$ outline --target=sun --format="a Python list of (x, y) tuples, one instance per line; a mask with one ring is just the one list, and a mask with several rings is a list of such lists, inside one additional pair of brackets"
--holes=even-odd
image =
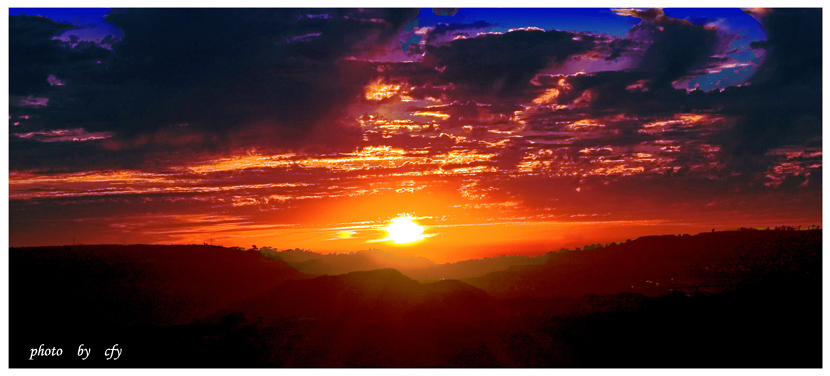
[(425, 229), (413, 221), (413, 218), (407, 215), (404, 215), (393, 219), (391, 223), (384, 228), (388, 234), (388, 239), (397, 244), (405, 244), (419, 241), (427, 237), (423, 234)]

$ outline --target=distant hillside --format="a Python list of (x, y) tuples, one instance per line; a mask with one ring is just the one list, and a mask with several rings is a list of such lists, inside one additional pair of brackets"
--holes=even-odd
[(821, 244), (821, 230), (797, 231), (744, 231), (705, 233), (693, 236), (646, 236), (629, 242), (588, 250), (552, 253), (544, 265), (532, 266), (515, 266), (507, 270), (463, 280), (499, 298), (527, 296), (544, 297), (580, 297), (587, 294), (603, 294), (634, 293), (655, 296), (678, 290), (689, 292), (718, 292), (731, 289), (738, 283), (762, 274), (784, 269), (810, 271), (809, 266), (820, 260)]
[(344, 274), (356, 271), (365, 271), (389, 268), (398, 270), (405, 273), (409, 271), (433, 267), (437, 264), (427, 259), (418, 257), (402, 256), (389, 252), (374, 249), (350, 253), (340, 253), (322, 254), (301, 250), (294, 250), (278, 251), (268, 248), (259, 249), (263, 255), (285, 261), (299, 271), (308, 274), (318, 274), (333, 275)]
[(290, 281), (276, 286), (232, 306), (229, 311), (241, 312), (246, 315), (271, 320), (281, 317), (303, 317), (311, 319), (334, 318), (347, 312), (368, 320), (380, 318), (402, 319), (406, 315), (418, 314), (422, 319), (453, 320), (474, 318), (497, 317), (500, 309), (495, 299), (479, 289), (456, 280), (420, 283), (391, 268), (364, 272), (355, 272), (334, 276), (321, 276), (313, 279)]
[(308, 274), (338, 275), (358, 271), (365, 271), (388, 268), (397, 270), (413, 279), (424, 280), (458, 279), (482, 276), (488, 273), (504, 270), (517, 265), (540, 265), (546, 262), (548, 255), (534, 256), (506, 256), (469, 260), (454, 263), (438, 264), (422, 257), (403, 256), (390, 252), (374, 249), (351, 253), (331, 254), (322, 254), (301, 250), (293, 250), (279, 251), (269, 248), (263, 248), (259, 251), (266, 256), (285, 261), (299, 271)]

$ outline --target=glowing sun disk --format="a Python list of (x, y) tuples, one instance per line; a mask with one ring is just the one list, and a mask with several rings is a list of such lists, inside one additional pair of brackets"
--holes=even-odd
[(424, 232), (424, 228), (412, 221), (412, 217), (406, 216), (402, 216), (394, 219), (385, 229), (388, 234), (388, 239), (397, 244), (402, 244), (415, 242), (425, 238)]

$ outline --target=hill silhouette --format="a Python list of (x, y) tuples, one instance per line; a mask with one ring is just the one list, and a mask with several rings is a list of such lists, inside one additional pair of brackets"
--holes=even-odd
[(587, 294), (637, 293), (649, 296), (655, 296), (679, 290), (690, 292), (719, 292), (733, 288), (736, 284), (761, 274), (783, 269), (804, 270), (817, 259), (821, 249), (821, 230), (804, 231), (746, 231), (703, 233), (693, 236), (686, 235), (648, 236), (624, 243), (588, 250), (551, 253), (544, 265), (534, 266), (515, 266), (510, 269), (463, 280), (499, 298), (527, 296), (544, 297), (580, 297)]
[[(80, 322), (107, 320), (117, 317), (118, 322), (134, 324), (179, 324), (205, 317), (243, 296), (255, 294), (286, 280), (308, 278), (283, 262), (261, 257), (257, 254), (241, 252), (220, 247), (196, 246), (136, 245), (130, 246), (103, 245), (99, 246), (50, 247), (31, 249), (13, 249), (9, 261), (18, 266), (10, 271), (11, 278), (18, 285), (10, 299), (10, 304), (19, 304), (20, 309), (26, 309), (25, 301), (31, 294), (54, 304), (72, 307)], [(39, 311), (25, 313), (38, 316)]]
[[(394, 269), (357, 271), (336, 275), (311, 275), (298, 272), (287, 263), (255, 252), (204, 246), (92, 246), (17, 248), (10, 249), (10, 367), (546, 367), (821, 367), (821, 231), (744, 231), (681, 236), (643, 237), (630, 242), (593, 249), (549, 254), (544, 265), (516, 265), (478, 277), (461, 280), (420, 281)], [(81, 343), (98, 353), (118, 342), (125, 355), (116, 365), (99, 356), (81, 362), (73, 354)], [(42, 345), (62, 347), (68, 356), (29, 360), (29, 349)], [(299, 263), (318, 260), (320, 256), (296, 252)], [(453, 267), (484, 265), (480, 259)]]
[(413, 279), (424, 280), (458, 279), (482, 276), (488, 273), (507, 269), (512, 266), (519, 265), (542, 265), (547, 260), (548, 254), (533, 257), (529, 256), (505, 256), (468, 260), (453, 263), (439, 264), (425, 258), (401, 255), (377, 249), (373, 249), (349, 253), (342, 253), (322, 254), (298, 249), (281, 251), (270, 248), (263, 248), (259, 250), (265, 256), (285, 261), (299, 271), (308, 274), (338, 275), (358, 271), (365, 271), (390, 268), (397, 270)]
[(301, 250), (294, 250), (278, 251), (268, 248), (264, 248), (259, 250), (263, 255), (285, 261), (299, 271), (308, 274), (320, 274), (333, 275), (344, 274), (357, 271), (365, 271), (389, 268), (401, 271), (410, 271), (433, 267), (437, 264), (425, 258), (401, 256), (396, 254), (375, 249), (367, 250), (351, 253), (342, 253), (322, 254)]
[(456, 280), (420, 283), (393, 269), (383, 269), (333, 276), (321, 276), (313, 279), (288, 281), (236, 304), (230, 310), (250, 316), (272, 320), (282, 317), (303, 317), (311, 319), (331, 318), (346, 314), (356, 314), (364, 318), (375, 320), (399, 319), (407, 314), (416, 314), (433, 319), (451, 319), (467, 317), (477, 320), (498, 317), (500, 307), (494, 298), (477, 288)]
[[(36, 347), (48, 339), (53, 345), (76, 349), (82, 343), (103, 350), (105, 344), (123, 343), (133, 337), (135, 342), (150, 345), (146, 336), (157, 328), (193, 323), (207, 318), (218, 310), (243, 297), (258, 293), (286, 280), (308, 278), (281, 261), (265, 258), (258, 254), (211, 246), (121, 245), (97, 245), (93, 246), (18, 248), (10, 250), (10, 315), (10, 340), (13, 348), (26, 349)], [(11, 365), (34, 366), (28, 361), (29, 351), (19, 351), (20, 358), (12, 356)], [(62, 366), (68, 359), (46, 358), (37, 366)], [(88, 362), (76, 366), (90, 366)]]

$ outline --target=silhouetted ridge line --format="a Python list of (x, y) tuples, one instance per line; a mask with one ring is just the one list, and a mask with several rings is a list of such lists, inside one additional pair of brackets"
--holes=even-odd
[[(190, 322), (195, 318), (206, 317), (218, 309), (232, 302), (262, 291), (285, 280), (307, 278), (285, 262), (264, 257), (258, 254), (211, 246), (131, 245), (85, 245), (75, 246), (32, 248), (14, 248), (10, 250), (10, 260), (19, 266), (9, 272), (16, 284), (15, 291), (31, 291), (34, 295), (53, 302), (78, 307), (67, 315), (77, 315), (78, 323), (110, 322), (116, 318), (121, 322), (146, 324)], [(45, 283), (51, 278), (60, 278), (60, 283), (52, 285)], [(23, 306), (25, 294), (17, 297)], [(47, 313), (32, 312), (38, 317)]]
[(821, 230), (793, 231), (780, 231), (770, 230), (703, 233), (694, 236), (684, 235), (667, 235), (642, 237), (628, 242), (587, 250), (553, 253), (543, 266), (514, 266), (507, 270), (463, 280), (499, 298), (526, 296), (551, 297), (559, 296), (578, 297), (588, 294), (609, 294), (628, 292), (654, 296), (677, 290), (692, 292), (718, 292), (731, 288), (754, 274), (786, 267), (782, 259), (788, 260), (789, 268), (803, 269), (813, 261), (821, 249)]
[(347, 253), (336, 253), (324, 254), (296, 249), (292, 250), (281, 251), (268, 247), (258, 249), (265, 256), (286, 261), (299, 271), (308, 274), (316, 274), (337, 275), (357, 271), (364, 271), (388, 268), (395, 269), (414, 279), (425, 280), (458, 279), (480, 276), (495, 271), (504, 270), (516, 265), (534, 265), (543, 264), (547, 258), (547, 254), (539, 256), (503, 256), (469, 260), (452, 263), (442, 264), (435, 263), (425, 258), (412, 256), (404, 256), (391, 252), (376, 249)]

